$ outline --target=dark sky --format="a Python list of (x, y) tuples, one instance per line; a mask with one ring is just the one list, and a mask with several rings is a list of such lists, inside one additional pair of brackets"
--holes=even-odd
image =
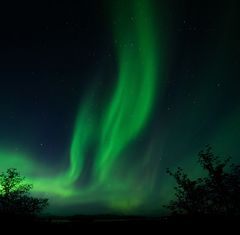
[(196, 1), (186, 0), (172, 1), (122, 0), (102, 1), (83, 0), (79, 1), (35, 1), (25, 4), (21, 1), (0, 4), (0, 156), (1, 170), (10, 167), (16, 167), (34, 183), (36, 193), (49, 196), (52, 211), (72, 213), (133, 213), (137, 214), (160, 213), (162, 204), (166, 203), (171, 197), (173, 183), (165, 173), (167, 167), (173, 168), (180, 165), (194, 177), (200, 174), (196, 162), (196, 154), (207, 144), (211, 144), (218, 155), (231, 155), (235, 161), (239, 161), (240, 117), (240, 98), (239, 94), (240, 80), (240, 6), (238, 0), (220, 1)]
[[(6, 135), (10, 137), (11, 142), (15, 139), (17, 143), (22, 142), (23, 146), (30, 141), (32, 145), (26, 147), (37, 149), (40, 143), (44, 143), (48, 146), (50, 151), (56, 151), (54, 155), (62, 151), (58, 146), (69, 144), (69, 131), (72, 127), (77, 106), (88, 85), (94, 78), (109, 54), (109, 40), (103, 24), (104, 20), (102, 16), (104, 14), (98, 1), (82, 1), (78, 4), (49, 2), (44, 4), (40, 1), (31, 5), (15, 4), (10, 3), (1, 7), (1, 42), (0, 46), (1, 54), (0, 58), (1, 68), (1, 108), (2, 112), (1, 119), (1, 129), (6, 133), (0, 137), (6, 140)], [(24, 134), (32, 138), (27, 141), (22, 138)]]

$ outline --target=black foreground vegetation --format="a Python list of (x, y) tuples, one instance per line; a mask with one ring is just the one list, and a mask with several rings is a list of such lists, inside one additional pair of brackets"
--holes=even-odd
[(30, 192), (33, 186), (33, 185), (26, 182), (25, 178), (21, 176), (19, 172), (15, 169), (11, 168), (6, 171), (0, 174), (0, 211), (1, 221), (22, 220), (30, 220), (35, 218), (48, 204), (48, 199), (36, 198), (31, 196)]
[(231, 158), (222, 159), (218, 156), (214, 155), (210, 146), (207, 146), (204, 151), (199, 152), (198, 157), (198, 162), (207, 175), (193, 180), (179, 167), (174, 173), (167, 168), (168, 173), (175, 178), (177, 185), (175, 188), (175, 198), (166, 207), (171, 211), (172, 215), (188, 215), (192, 216), (197, 215), (204, 216), (239, 216), (240, 212), (240, 166), (230, 163)]

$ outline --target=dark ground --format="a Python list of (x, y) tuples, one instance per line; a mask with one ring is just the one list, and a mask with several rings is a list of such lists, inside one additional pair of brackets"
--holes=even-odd
[(75, 234), (85, 234), (84, 231), (101, 233), (104, 232), (109, 232), (112, 234), (129, 232), (149, 234), (160, 232), (175, 232), (179, 233), (181, 232), (193, 234), (204, 233), (209, 233), (223, 232), (227, 234), (238, 234), (240, 227), (240, 217), (226, 216), (195, 216), (193, 217), (189, 216), (167, 217), (136, 217), (104, 215), (105, 216), (79, 216), (64, 217), (54, 216), (35, 219), (25, 218), (11, 219), (1, 218), (0, 227), (6, 230), (6, 227), (10, 233), (16, 230), (19, 232), (34, 234), (39, 233), (47, 233), (49, 232), (54, 233), (69, 232), (74, 231)]

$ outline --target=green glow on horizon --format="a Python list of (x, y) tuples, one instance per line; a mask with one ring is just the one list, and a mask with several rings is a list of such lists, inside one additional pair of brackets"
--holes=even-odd
[(31, 158), (26, 154), (21, 153), (14, 151), (7, 151), (1, 150), (0, 155), (0, 164), (1, 162), (0, 169), (1, 171), (5, 171), (9, 168), (13, 168), (15, 167), (20, 169), (26, 174), (31, 174), (35, 166), (32, 162)]

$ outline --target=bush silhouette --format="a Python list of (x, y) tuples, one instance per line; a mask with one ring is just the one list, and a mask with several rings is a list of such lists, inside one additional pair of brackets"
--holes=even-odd
[(167, 168), (167, 173), (175, 178), (177, 185), (175, 188), (175, 198), (165, 207), (169, 209), (172, 214), (201, 215), (240, 215), (240, 165), (230, 164), (229, 165), (231, 158), (227, 158), (223, 160), (213, 154), (210, 146), (206, 146), (205, 150), (198, 153), (198, 161), (201, 167), (205, 170), (207, 174), (205, 177), (201, 177), (195, 180), (191, 180), (188, 175), (184, 173), (183, 169), (179, 167), (174, 173)]
[(15, 169), (11, 168), (4, 173), (0, 173), (0, 215), (6, 217), (4, 218), (19, 216), (24, 217), (28, 217), (36, 215), (42, 211), (48, 204), (48, 199), (35, 198), (30, 195), (30, 190), (32, 189), (33, 185), (25, 182), (25, 178), (21, 176), (19, 172)]

